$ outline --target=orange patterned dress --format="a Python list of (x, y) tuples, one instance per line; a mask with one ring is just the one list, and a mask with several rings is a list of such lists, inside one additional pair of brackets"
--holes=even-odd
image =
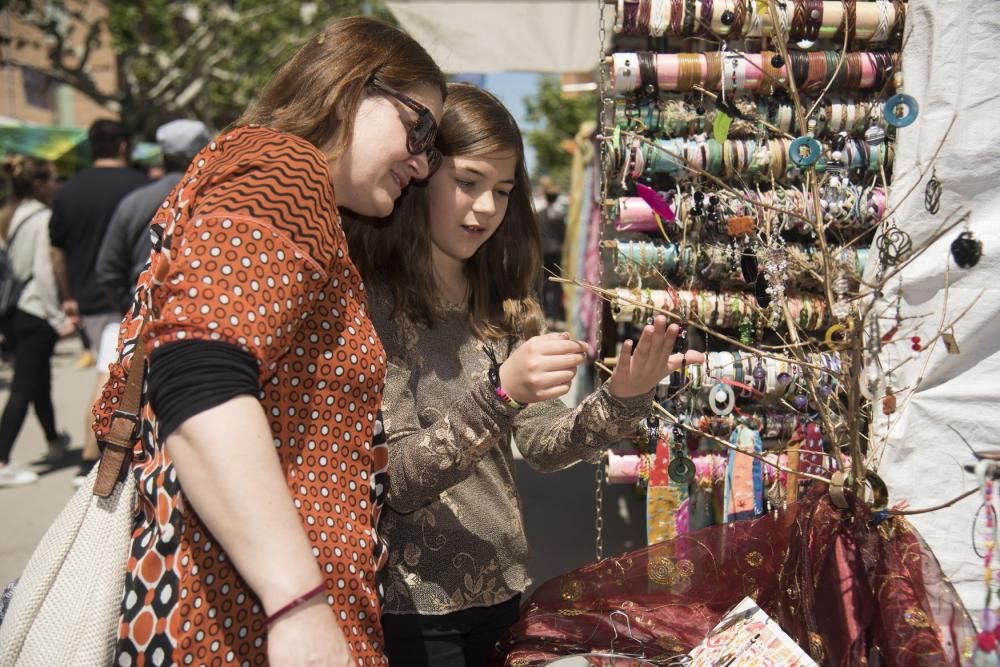
[[(97, 435), (103, 436), (124, 387), (124, 377), (142, 321), (148, 350), (181, 340), (223, 341), (250, 353), (258, 362), (260, 395), (293, 501), (326, 579), (326, 593), (358, 665), (384, 664), (375, 574), (386, 552), (375, 530), (385, 485), (386, 452), (379, 412), (385, 367), (384, 350), (367, 316), (364, 286), (347, 253), (325, 158), (314, 146), (296, 137), (253, 126), (227, 133), (202, 151), (152, 221), (153, 247), (150, 266), (141, 277), (134, 304), (122, 323), (117, 362), (111, 366), (111, 378), (95, 408)], [(136, 441), (133, 471), (139, 486), (139, 509), (135, 520), (115, 665), (265, 665), (267, 661), (263, 608), (186, 499), (167, 451), (158, 440), (156, 421), (144, 392), (141, 437)]]

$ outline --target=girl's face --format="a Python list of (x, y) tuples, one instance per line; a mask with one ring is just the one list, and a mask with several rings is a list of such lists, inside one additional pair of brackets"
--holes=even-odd
[[(392, 97), (371, 89), (359, 105), (349, 146), (339, 159), (331, 163), (332, 180), (338, 205), (349, 209), (361, 215), (381, 218), (390, 215), (399, 196), (411, 181), (425, 179), (428, 174), (427, 154), (411, 155), (407, 148), (407, 132), (417, 119), (417, 113)], [(429, 85), (421, 85), (405, 92), (407, 97), (429, 109), (436, 121), (440, 121), (443, 106), (440, 91)]]
[(428, 183), (429, 229), (435, 261), (448, 260), (464, 263), (496, 232), (504, 218), (515, 182), (517, 155), (515, 151), (503, 150), (480, 156), (445, 156), (439, 169)]

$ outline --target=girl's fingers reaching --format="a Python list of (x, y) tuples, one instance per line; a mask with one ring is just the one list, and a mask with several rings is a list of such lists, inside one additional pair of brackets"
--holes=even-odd
[(706, 355), (702, 352), (694, 350), (688, 350), (684, 356), (684, 361), (688, 364), (695, 364), (700, 365), (705, 363), (706, 359)]
[(633, 344), (631, 340), (626, 340), (622, 345), (619, 353), (615, 370), (616, 374), (620, 373), (627, 376), (630, 371), (632, 359), (632, 354)]
[(549, 355), (558, 355), (575, 354), (586, 355), (588, 352), (587, 346), (580, 341), (561, 337), (557, 339), (539, 341), (538, 351), (542, 354)]
[(680, 369), (683, 364), (692, 365), (696, 364), (699, 365), (704, 364), (705, 360), (705, 354), (694, 350), (690, 350), (685, 353), (675, 353), (669, 356), (668, 370), (667, 374), (672, 373)]
[(569, 370), (561, 370), (545, 373), (544, 380), (540, 385), (547, 388), (571, 383), (576, 375), (576, 370), (575, 367)]
[(576, 369), (578, 366), (586, 361), (586, 357), (579, 352), (574, 354), (550, 355), (540, 357), (538, 369), (544, 372), (560, 371), (570, 369)]

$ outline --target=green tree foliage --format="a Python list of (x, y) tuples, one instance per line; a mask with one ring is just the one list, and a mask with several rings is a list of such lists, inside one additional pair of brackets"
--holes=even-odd
[[(141, 134), (148, 136), (163, 121), (178, 117), (195, 117), (218, 129), (235, 120), (267, 79), (300, 45), (334, 17), (363, 14), (389, 18), (379, 3), (365, 0), (331, 0), (307, 2), (287, 2), (268, 0), (39, 0), (0, 0), (0, 9), (7, 9), (23, 24), (37, 28), (43, 39), (13, 33), (0, 35), (1, 41), (17, 47), (43, 49), (50, 67), (44, 72), (55, 80), (78, 89)], [(109, 42), (115, 54), (116, 89), (104, 90), (95, 82), (92, 59), (95, 48)], [(7, 58), (3, 64), (20, 65), (15, 58)]]
[(571, 97), (563, 96), (558, 76), (541, 77), (536, 96), (525, 99), (526, 118), (538, 126), (526, 132), (526, 142), (536, 150), (536, 177), (547, 173), (552, 180), (564, 190), (569, 187), (569, 174), (572, 158), (566, 147), (566, 142), (573, 140), (583, 122), (596, 119), (597, 110), (597, 93), (581, 93)]

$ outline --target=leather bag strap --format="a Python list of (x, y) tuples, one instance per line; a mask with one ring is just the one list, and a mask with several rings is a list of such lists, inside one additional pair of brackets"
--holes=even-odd
[(118, 409), (113, 413), (108, 434), (103, 441), (105, 446), (99, 464), (93, 490), (94, 495), (102, 498), (110, 496), (116, 484), (120, 480), (131, 462), (134, 442), (141, 419), (139, 414), (144, 373), (145, 343), (140, 332), (132, 358), (123, 395)]

